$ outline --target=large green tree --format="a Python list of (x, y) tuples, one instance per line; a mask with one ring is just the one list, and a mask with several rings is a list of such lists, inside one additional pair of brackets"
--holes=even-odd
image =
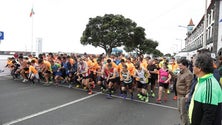
[(163, 55), (163, 53), (157, 49), (155, 49), (152, 53), (154, 57), (162, 57)]
[(146, 38), (145, 37), (146, 33), (145, 35), (145, 29), (141, 27), (137, 27), (128, 35), (130, 36), (128, 42), (125, 42), (124, 45), (124, 49), (126, 52), (130, 52), (135, 51), (137, 52), (138, 48), (137, 50), (138, 46), (136, 46), (143, 42)]
[[(163, 55), (160, 51), (155, 48), (158, 46), (158, 42), (156, 41), (152, 41), (154, 40), (144, 38), (140, 39), (141, 37), (138, 38), (133, 38), (135, 42), (134, 42), (130, 45), (126, 45), (124, 48), (125, 51), (128, 52), (134, 52), (138, 55), (147, 54), (152, 54), (156, 56), (159, 56)], [(142, 29), (141, 27), (140, 30), (136, 30), (138, 31), (134, 33), (137, 33), (141, 34), (142, 33), (141, 29)], [(138, 36), (140, 35), (135, 35)]]
[(112, 48), (118, 47), (134, 42), (132, 39), (132, 36), (134, 36), (134, 32), (133, 32), (137, 25), (137, 24), (130, 19), (125, 17), (121, 15), (105, 14), (103, 17), (99, 16), (92, 18), (89, 19), (89, 23), (87, 24), (85, 29), (83, 33), (80, 42), (81, 40), (81, 44), (86, 45), (92, 45), (96, 47), (100, 47), (104, 49), (106, 53), (106, 54), (110, 55), (112, 51)]
[(104, 49), (107, 55), (111, 55), (112, 49), (117, 47), (124, 46), (124, 50), (127, 52), (135, 52), (139, 55), (144, 54), (148, 54), (161, 55), (162, 53), (158, 50), (155, 48), (158, 46), (158, 42), (154, 41), (150, 39), (146, 39), (145, 29), (142, 27), (137, 27), (137, 24), (130, 19), (125, 17), (121, 15), (106, 14), (103, 16), (98, 16), (94, 18), (90, 18), (88, 24), (87, 24), (85, 29), (83, 32), (81, 39), (81, 44), (86, 45), (92, 45), (96, 47), (100, 47)]

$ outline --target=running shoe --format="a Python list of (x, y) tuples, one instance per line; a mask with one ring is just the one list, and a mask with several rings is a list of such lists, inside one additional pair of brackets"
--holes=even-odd
[(175, 96), (174, 95), (173, 100), (177, 100), (177, 96)]
[(92, 84), (92, 88), (95, 88), (95, 84)]
[(149, 102), (149, 97), (147, 96), (144, 101), (147, 102)]
[(106, 89), (102, 89), (102, 93), (106, 93), (108, 91)]
[(43, 85), (49, 84), (47, 83), (49, 82), (44, 82), (44, 84)]
[(28, 79), (24, 79), (22, 82), (24, 83), (28, 81)]
[(168, 88), (167, 90), (167, 94), (170, 94), (170, 90)]
[(154, 98), (155, 97), (155, 93), (153, 93), (150, 95)]
[(138, 93), (137, 96), (139, 97), (141, 94)]
[(61, 80), (62, 85), (63, 84), (66, 83), (66, 82), (65, 78), (64, 80)]
[(88, 93), (90, 95), (94, 94), (93, 93), (91, 89)]
[(157, 104), (161, 104), (161, 99), (157, 99), (156, 102)]
[(112, 97), (109, 93), (106, 98), (108, 99), (112, 99)]
[(44, 82), (43, 86), (44, 85), (45, 86), (49, 86), (50, 84), (48, 82)]
[(118, 95), (121, 97), (125, 97), (124, 96), (122, 93)]
[(76, 88), (79, 88), (80, 86), (81, 85), (76, 85)]
[(132, 100), (135, 98), (132, 96), (129, 98)]
[(102, 87), (100, 88), (102, 93), (105, 93), (107, 91)]
[(126, 99), (127, 97), (127, 95), (125, 93), (123, 96), (123, 99)]
[(143, 96), (141, 94), (137, 94), (137, 95), (140, 100)]
[(69, 84), (68, 88), (72, 88), (72, 86), (73, 85)]
[(139, 99), (142, 101), (144, 101), (146, 97), (143, 96)]

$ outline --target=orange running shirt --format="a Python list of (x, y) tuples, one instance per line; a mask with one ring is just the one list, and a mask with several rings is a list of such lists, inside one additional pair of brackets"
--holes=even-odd
[(30, 67), (29, 65), (29, 73), (37, 74), (38, 72), (35, 68), (35, 67), (31, 65)]

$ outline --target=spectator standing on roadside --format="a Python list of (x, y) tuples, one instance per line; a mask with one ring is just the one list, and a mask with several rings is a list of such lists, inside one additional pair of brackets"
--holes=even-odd
[(192, 78), (193, 80), (193, 75), (189, 69), (188, 68), (188, 60), (184, 59), (186, 58), (182, 58), (178, 60), (178, 66), (180, 70), (180, 73), (178, 73), (177, 78), (176, 88), (177, 94), (177, 103), (178, 109), (180, 116), (181, 121), (181, 125), (189, 125), (189, 122), (188, 113), (185, 106), (187, 99), (189, 95), (191, 84)]
[(219, 56), (218, 61), (219, 62), (218, 69), (220, 76), (220, 83), (222, 87), (222, 56)]
[(194, 61), (194, 65), (193, 69), (194, 73), (197, 77), (197, 83), (191, 99), (191, 102), (189, 108), (189, 116), (191, 125), (221, 125), (221, 115), (222, 95), (222, 91), (221, 87), (216, 79), (213, 75), (214, 68), (213, 65), (213, 61), (209, 54), (201, 53), (196, 56), (196, 57)]

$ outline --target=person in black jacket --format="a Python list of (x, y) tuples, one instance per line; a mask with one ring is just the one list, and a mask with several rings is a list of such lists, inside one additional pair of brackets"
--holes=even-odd
[(195, 57), (193, 70), (195, 75), (197, 76), (197, 81), (193, 80), (194, 84), (196, 83), (196, 85), (193, 85), (194, 91), (189, 93), (192, 94), (191, 102), (189, 106), (189, 116), (191, 125), (221, 125), (221, 115), (222, 95), (222, 91), (220, 86), (213, 73), (215, 69), (213, 67), (213, 61), (210, 55), (206, 53), (200, 53)]

